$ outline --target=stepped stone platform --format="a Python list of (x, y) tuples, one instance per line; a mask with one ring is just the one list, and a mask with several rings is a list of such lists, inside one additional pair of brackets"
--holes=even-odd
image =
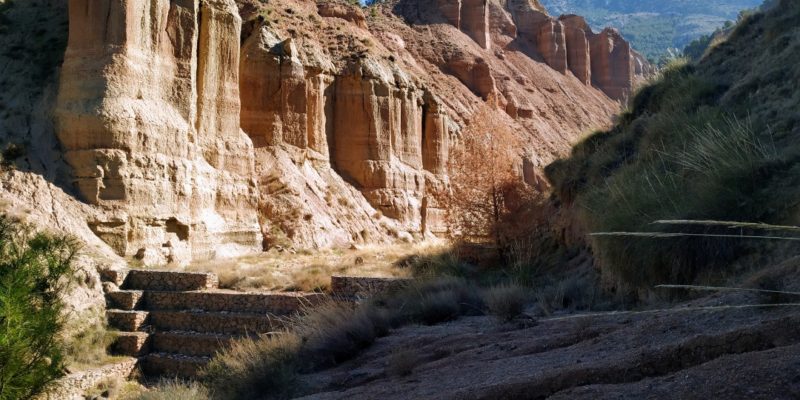
[(191, 273), (145, 270), (128, 270), (123, 271), (104, 271), (101, 275), (113, 290), (106, 293), (107, 305), (107, 319), (110, 326), (120, 331), (112, 348), (116, 354), (136, 357), (143, 372), (149, 376), (188, 378), (195, 376), (211, 359), (217, 351), (224, 348), (238, 338), (280, 333), (289, 317), (333, 298), (339, 300), (352, 300), (381, 291), (392, 290), (406, 283), (406, 279), (344, 277), (332, 277), (332, 295), (317, 293), (240, 292), (219, 289), (217, 276), (210, 273)]
[(167, 271), (130, 270), (126, 271), (107, 271), (102, 274), (105, 281), (120, 289), (106, 293), (107, 305), (107, 319), (110, 326), (120, 331), (112, 348), (116, 354), (137, 357), (144, 374), (186, 378), (194, 376), (211, 358), (218, 351), (236, 339), (250, 335), (267, 334), (281, 330), (287, 317), (324, 301), (328, 296), (317, 293), (249, 293), (218, 289), (218, 277), (210, 273), (188, 273)]

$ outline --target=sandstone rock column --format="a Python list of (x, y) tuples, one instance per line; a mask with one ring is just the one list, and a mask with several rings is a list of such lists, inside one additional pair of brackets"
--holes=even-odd
[(365, 60), (353, 66), (335, 80), (334, 132), (331, 147), (331, 160), (335, 169), (358, 188), (372, 205), (380, 210), (387, 216), (413, 225), (419, 224), (421, 195), (425, 183), (422, 168), (422, 112), (419, 91), (409, 84), (399, 71), (391, 71), (388, 67), (371, 60)]
[(491, 47), (489, 20), (488, 0), (462, 0), (460, 24), (460, 29), (474, 39), (482, 48), (487, 49)]
[(238, 34), (241, 23), (232, 0), (131, 0), (124, 2), (101, 0), (69, 0), (70, 36), (62, 70), (56, 110), (56, 130), (74, 175), (76, 188), (83, 199), (108, 211), (104, 219), (90, 222), (90, 226), (105, 240), (113, 243), (120, 255), (139, 256), (152, 263), (187, 262), (193, 258), (209, 258), (219, 251), (239, 252), (258, 249), (260, 234), (255, 211), (256, 189), (252, 179), (253, 163), (251, 142), (238, 129)]
[(559, 18), (562, 23), (564, 28), (568, 67), (579, 80), (587, 85), (591, 85), (591, 61), (589, 41), (588, 36), (592, 34), (588, 25), (582, 17), (574, 15), (564, 15)]
[(443, 110), (439, 99), (429, 92), (426, 92), (424, 98), (425, 102), (424, 109), (424, 127), (422, 145), (422, 153), (424, 169), (434, 174), (441, 175), (446, 175), (449, 151), (449, 118), (446, 112)]
[(563, 25), (560, 21), (549, 18), (541, 22), (536, 38), (537, 47), (542, 56), (550, 67), (563, 74), (567, 72), (567, 54), (565, 34)]
[(632, 52), (629, 43), (623, 39), (619, 32), (611, 28), (607, 28), (590, 39), (591, 65), (593, 82), (611, 98), (625, 102), (630, 95), (634, 84), (634, 69)]

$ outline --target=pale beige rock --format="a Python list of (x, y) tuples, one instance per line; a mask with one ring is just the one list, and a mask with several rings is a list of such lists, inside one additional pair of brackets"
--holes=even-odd
[(89, 223), (120, 255), (133, 256), (141, 252), (154, 253), (153, 263), (180, 262), (212, 257), (217, 253), (235, 254), (256, 249), (260, 243), (259, 228), (255, 214), (256, 190), (253, 180), (252, 144), (239, 129), (238, 67), (240, 18), (232, 0), (211, 0), (179, 2), (139, 0), (123, 3), (88, 0), (70, 0), (70, 37), (63, 67), (56, 111), (58, 136), (65, 150), (65, 158), (74, 171), (76, 188), (85, 201), (113, 212), (113, 216), (99, 218)]

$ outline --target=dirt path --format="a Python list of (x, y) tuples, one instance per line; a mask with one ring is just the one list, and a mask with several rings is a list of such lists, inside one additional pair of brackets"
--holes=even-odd
[[(379, 341), (359, 357), (334, 369), (307, 376), (307, 382), (317, 393), (307, 399), (606, 399), (678, 398), (685, 399), (794, 399), (800, 397), (800, 307), (720, 308), (687, 311), (686, 307), (758, 304), (758, 296), (744, 293), (710, 297), (668, 310), (639, 313), (603, 314), (581, 317), (543, 319), (531, 328), (519, 324), (502, 324), (489, 317), (472, 317), (441, 325), (406, 327)], [(416, 366), (410, 375), (401, 378), (387, 373), (392, 351), (416, 354)]]

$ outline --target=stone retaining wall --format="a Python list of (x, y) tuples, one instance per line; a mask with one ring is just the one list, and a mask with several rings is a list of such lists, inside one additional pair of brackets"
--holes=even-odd
[(124, 282), (123, 287), (132, 289), (145, 290), (185, 291), (211, 289), (218, 287), (218, 279), (217, 275), (210, 273), (195, 273), (147, 270), (130, 270), (127, 275)]
[(387, 278), (365, 277), (331, 276), (331, 289), (332, 293), (335, 298), (352, 299), (366, 298), (377, 294), (389, 292), (400, 289), (413, 280), (409, 278)]
[(279, 314), (290, 314), (301, 310), (307, 306), (312, 306), (323, 301), (328, 296), (320, 294), (268, 293), (250, 293), (213, 291), (207, 292), (203, 291), (189, 292), (169, 292), (147, 291), (143, 297), (147, 310), (185, 310), (198, 309), (206, 311), (225, 311), (248, 312)]
[(73, 373), (54, 382), (46, 389), (44, 393), (36, 397), (35, 400), (84, 400), (87, 393), (93, 390), (98, 389), (101, 384), (111, 380), (128, 378), (136, 366), (137, 362), (137, 358), (127, 358), (127, 359), (111, 364), (90, 370)]

